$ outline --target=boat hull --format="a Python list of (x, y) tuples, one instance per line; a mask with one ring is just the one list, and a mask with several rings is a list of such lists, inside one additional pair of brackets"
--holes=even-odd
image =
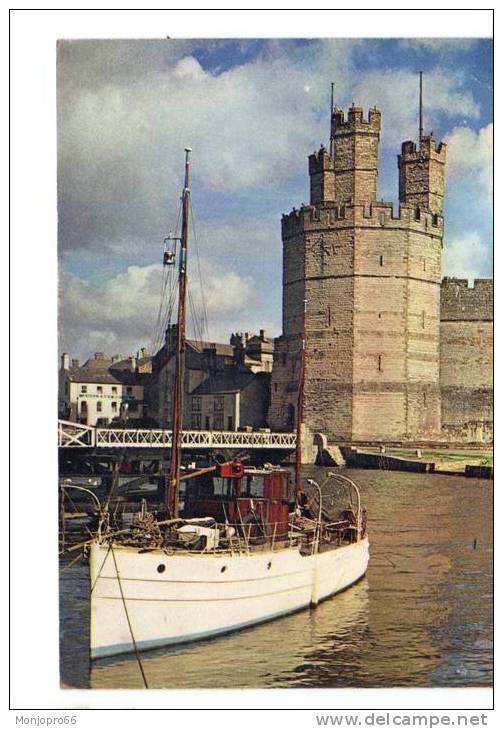
[(247, 554), (212, 553), (204, 554), (177, 553), (167, 554), (159, 550), (142, 553), (133, 548), (92, 544), (90, 557), (91, 601), (91, 618), (90, 637), (91, 659), (131, 652), (136, 648), (141, 650), (204, 639), (244, 628), (283, 616), (314, 604), (350, 586), (365, 574), (369, 557), (368, 539), (356, 543), (303, 557), (296, 548)]

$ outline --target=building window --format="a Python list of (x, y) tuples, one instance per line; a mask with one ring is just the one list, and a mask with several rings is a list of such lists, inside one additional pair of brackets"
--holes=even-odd
[(201, 414), (199, 413), (192, 413), (191, 418), (191, 427), (194, 429), (201, 429)]
[(438, 214), (433, 214), (432, 217), (432, 225), (436, 227), (438, 226)]
[(209, 416), (206, 416), (205, 421), (205, 428), (206, 430), (210, 430), (210, 420)]
[(381, 372), (382, 372), (382, 355), (378, 355), (378, 371)]
[[(222, 396), (216, 396), (214, 399), (214, 410), (217, 411), (223, 411), (224, 407), (224, 397)], [(223, 428), (223, 423), (222, 426)]]
[(103, 390), (103, 387), (99, 385), (97, 387), (97, 392), (98, 394), (102, 394)]
[(87, 393), (87, 385), (82, 385), (81, 388), (81, 393)]
[(222, 413), (218, 413), (214, 415), (214, 421), (213, 426), (215, 430), (223, 430), (223, 415)]
[(111, 404), (111, 408), (114, 413), (117, 411), (117, 402), (113, 401)]
[(81, 412), (83, 414), (87, 414), (87, 401), (83, 400), (80, 404)]
[(130, 386), (129, 385), (126, 389), (126, 392), (128, 396), (132, 396), (133, 394), (133, 388)]
[(233, 422), (233, 418), (232, 416), (228, 416), (227, 430), (232, 431), (234, 427)]
[(199, 396), (193, 396), (192, 399), (192, 411), (193, 411), (197, 412), (201, 410), (201, 397)]
[(420, 221), (421, 217), (421, 214), (419, 206), (417, 206), (415, 210), (415, 219), (416, 221)]
[(97, 400), (96, 407), (97, 412), (101, 412), (102, 410), (102, 402)]
[(131, 412), (137, 412), (138, 408), (138, 403), (136, 402), (130, 402), (128, 408), (130, 413)]
[(112, 386), (112, 394), (117, 394), (117, 388), (116, 386)]

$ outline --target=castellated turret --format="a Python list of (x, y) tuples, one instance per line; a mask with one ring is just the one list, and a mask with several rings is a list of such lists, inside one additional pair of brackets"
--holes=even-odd
[(375, 107), (366, 114), (359, 106), (352, 106), (346, 115), (337, 107), (331, 114), (330, 146), (309, 156), (310, 203), (282, 217), (283, 260), (283, 334), (276, 340), (269, 421), (272, 427), (281, 430), (292, 426), (297, 405), (299, 351), (305, 298), (306, 302), (306, 362), (304, 412), (306, 432), (323, 432), (334, 442), (409, 442), (437, 440), (440, 430), (439, 344), (441, 257), (443, 233), (443, 202), (446, 147), (425, 136), (418, 150), (412, 142), (404, 142), (399, 159), (400, 208), (395, 212), (392, 203), (377, 201), (378, 156), (382, 114)]
[(398, 157), (399, 181), (399, 199), (401, 203), (416, 205), (422, 210), (442, 215), (443, 211), (445, 173), (446, 147), (444, 143), (437, 144), (431, 135), (423, 138), (418, 149), (413, 141), (407, 141), (402, 144), (402, 153)]

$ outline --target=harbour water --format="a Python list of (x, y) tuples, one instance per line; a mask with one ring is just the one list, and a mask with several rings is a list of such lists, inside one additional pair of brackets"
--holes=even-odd
[[(447, 687), (490, 686), (492, 682), (493, 611), (492, 594), (492, 481), (440, 475), (350, 470), (350, 474), (360, 486), (368, 514), (368, 529), (371, 542), (371, 558), (367, 576), (353, 587), (313, 608), (235, 634), (188, 645), (142, 653), (142, 663), (150, 688), (210, 688)], [(142, 688), (141, 675), (134, 655), (98, 660), (90, 669), (88, 657), (88, 594), (87, 565), (77, 564), (61, 572), (60, 595), (61, 681), (66, 686), (85, 688)], [(304, 475), (323, 480), (325, 469), (307, 468)]]

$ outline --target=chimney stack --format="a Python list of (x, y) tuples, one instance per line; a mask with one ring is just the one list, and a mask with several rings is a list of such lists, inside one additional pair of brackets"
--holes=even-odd
[(69, 362), (70, 362), (68, 353), (63, 353), (61, 356), (61, 369), (64, 370), (69, 370)]

